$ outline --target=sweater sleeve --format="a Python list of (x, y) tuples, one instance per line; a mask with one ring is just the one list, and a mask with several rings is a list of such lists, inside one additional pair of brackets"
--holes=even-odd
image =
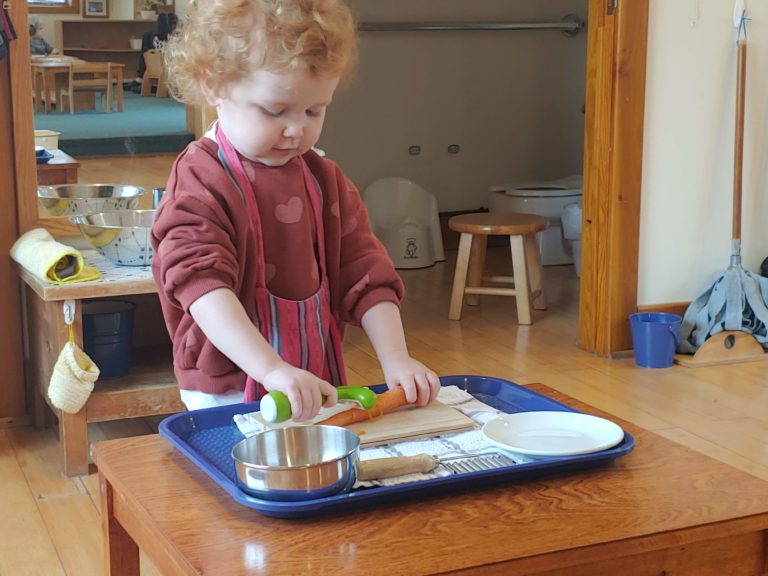
[(195, 300), (213, 290), (223, 287), (238, 291), (238, 276), (237, 240), (233, 218), (238, 217), (222, 198), (221, 191), (231, 186), (219, 163), (201, 150), (190, 147), (176, 162), (162, 203), (156, 216), (152, 231), (152, 240), (155, 251), (153, 267), (157, 284), (170, 303), (186, 311)]

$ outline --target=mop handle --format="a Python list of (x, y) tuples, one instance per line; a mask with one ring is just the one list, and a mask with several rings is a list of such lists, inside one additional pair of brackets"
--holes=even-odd
[(737, 241), (741, 239), (742, 186), (743, 145), (744, 135), (745, 109), (746, 50), (746, 43), (745, 39), (739, 39), (738, 44), (736, 117), (734, 160), (733, 205), (732, 238)]

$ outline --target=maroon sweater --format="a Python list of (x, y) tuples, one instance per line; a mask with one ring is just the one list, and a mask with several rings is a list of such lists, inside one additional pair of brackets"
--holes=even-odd
[[(211, 344), (189, 314), (189, 306), (199, 297), (217, 288), (228, 288), (236, 294), (250, 318), (255, 319), (256, 291), (260, 270), (264, 270), (267, 287), (274, 295), (290, 299), (303, 299), (314, 293), (319, 285), (314, 221), (299, 161), (295, 160), (282, 167), (268, 167), (242, 158), (246, 173), (256, 193), (264, 241), (265, 263), (256, 258), (255, 239), (242, 196), (218, 160), (216, 143), (205, 137), (188, 146), (175, 162), (152, 231), (152, 245), (155, 250), (152, 267), (166, 324), (172, 339), (175, 374), (181, 388), (215, 394), (245, 389), (246, 375)], [(389, 301), (399, 304), (403, 290), (402, 282), (382, 245), (371, 232), (366, 210), (358, 192), (335, 163), (309, 151), (304, 157), (322, 193), (327, 272), (329, 279), (332, 313), (341, 331), (346, 323), (358, 324), (366, 311), (378, 302)]]

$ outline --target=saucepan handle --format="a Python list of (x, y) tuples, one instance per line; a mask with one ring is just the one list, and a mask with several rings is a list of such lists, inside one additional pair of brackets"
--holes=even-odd
[(404, 456), (363, 460), (359, 461), (357, 465), (357, 481), (374, 480), (399, 476), (412, 473), (428, 473), (435, 469), (438, 463), (438, 459), (434, 456), (427, 454), (421, 454), (413, 456)]

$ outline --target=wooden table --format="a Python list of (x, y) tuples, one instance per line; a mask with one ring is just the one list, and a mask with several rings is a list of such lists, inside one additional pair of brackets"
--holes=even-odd
[(134, 350), (132, 370), (126, 377), (107, 380), (98, 380), (85, 406), (77, 414), (68, 414), (57, 409), (50, 402), (47, 391), (54, 364), (68, 337), (68, 330), (64, 317), (63, 305), (65, 300), (73, 300), (75, 304), (74, 332), (77, 345), (83, 347), (82, 320), (82, 302), (87, 299), (157, 293), (149, 267), (134, 267), (116, 266), (93, 250), (82, 250), (86, 263), (100, 269), (101, 277), (93, 281), (60, 285), (45, 282), (22, 267), (16, 265), (17, 272), (23, 281), (26, 312), (26, 330), (29, 342), (29, 360), (27, 364), (27, 379), (34, 397), (34, 415), (36, 426), (43, 427), (45, 423), (46, 403), (58, 418), (60, 449), (64, 473), (69, 476), (88, 474), (88, 423), (174, 413), (186, 409), (181, 401), (171, 362), (171, 350), (155, 350), (139, 355)]
[(47, 150), (54, 155), (47, 163), (37, 164), (37, 185), (77, 184), (78, 180), (78, 170), (80, 166), (79, 161), (58, 149)]
[[(57, 101), (57, 86), (56, 75), (61, 74), (68, 74), (70, 67), (84, 62), (83, 60), (67, 56), (58, 56), (45, 59), (32, 59), (32, 66), (33, 84), (35, 95), (37, 112), (43, 111), (43, 100), (44, 102), (44, 110), (46, 114), (50, 113), (52, 101)], [(117, 94), (117, 112), (123, 112), (123, 76), (124, 64), (111, 62), (110, 67), (113, 76), (116, 80)], [(110, 103), (110, 111), (113, 103)]]
[[(767, 574), (768, 483), (619, 419), (611, 418), (635, 436), (637, 444), (633, 452), (602, 468), (526, 482), (504, 484), (416, 501), (387, 504), (338, 516), (287, 520), (270, 518), (240, 505), (162, 437), (154, 435), (94, 443), (92, 453), (100, 474), (106, 573), (115, 576), (139, 575), (139, 548), (147, 554), (163, 574), (234, 576), (238, 575), (361, 574), (380, 576), (434, 574), (471, 575), (606, 576), (742, 576)], [(534, 384), (531, 388), (577, 408), (598, 415), (607, 415), (542, 385)]]

